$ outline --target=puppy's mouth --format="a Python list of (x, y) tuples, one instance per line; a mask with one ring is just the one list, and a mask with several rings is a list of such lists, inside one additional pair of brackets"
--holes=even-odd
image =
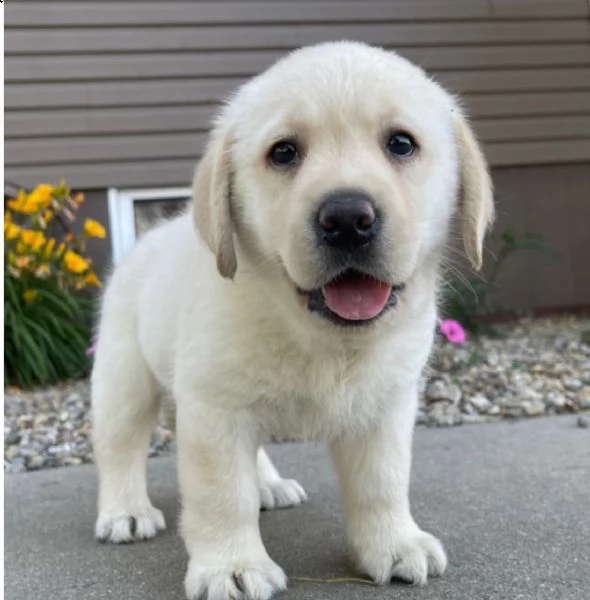
[(347, 270), (320, 288), (309, 291), (298, 289), (298, 293), (307, 299), (307, 307), (310, 312), (316, 313), (338, 324), (351, 326), (368, 324), (375, 321), (389, 309), (395, 306), (398, 300), (397, 294), (404, 290), (405, 284), (392, 285), (367, 274), (354, 270)]

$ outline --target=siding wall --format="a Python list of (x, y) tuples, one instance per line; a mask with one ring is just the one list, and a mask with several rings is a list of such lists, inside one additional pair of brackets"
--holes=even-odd
[(497, 167), (590, 162), (590, 12), (588, 0), (407, 0), (357, 1), (291, 0), (192, 2), (80, 0), (67, 2), (19, 0), (6, 5), (5, 70), (5, 177), (24, 185), (66, 177), (73, 187), (89, 189), (116, 186), (186, 185), (199, 155), (217, 102), (235, 87), (294, 47), (319, 41), (349, 38), (393, 48), (424, 67), (450, 88), (462, 93), (492, 164)]

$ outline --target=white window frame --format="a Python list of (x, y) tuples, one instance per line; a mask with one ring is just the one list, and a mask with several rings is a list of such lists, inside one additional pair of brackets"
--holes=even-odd
[(137, 238), (136, 234), (134, 206), (136, 202), (157, 200), (176, 199), (180, 197), (190, 198), (192, 194), (191, 189), (187, 187), (177, 188), (147, 188), (122, 190), (117, 188), (108, 188), (108, 210), (109, 214), (111, 247), (113, 261), (116, 265), (130, 248), (134, 245)]

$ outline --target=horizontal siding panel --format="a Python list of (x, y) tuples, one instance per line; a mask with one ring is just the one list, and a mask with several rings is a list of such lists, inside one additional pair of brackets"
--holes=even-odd
[(548, 141), (493, 143), (487, 144), (485, 148), (487, 159), (495, 166), (513, 166), (531, 164), (558, 164), (590, 161), (590, 139), (582, 139), (580, 140), (558, 140)]
[(402, 1), (375, 2), (371, 1), (337, 2), (316, 1), (308, 3), (302, 11), (300, 2), (275, 3), (271, 11), (267, 2), (174, 2), (146, 3), (139, 11), (136, 2), (109, 2), (107, 10), (104, 3), (73, 4), (69, 2), (52, 2), (44, 5), (34, 2), (22, 2), (12, 4), (6, 12), (6, 27), (50, 27), (59, 26), (76, 27), (160, 25), (194, 24), (198, 25), (248, 23), (267, 23), (360, 22), (390, 20), (438, 20), (487, 18), (492, 12), (486, 0), (458, 0), (451, 2), (406, 0)]
[(194, 157), (199, 155), (206, 139), (206, 135), (192, 132), (164, 135), (132, 135), (89, 138), (54, 138), (39, 140), (5, 140), (5, 163), (6, 167), (40, 163), (47, 164), (61, 164), (97, 161), (151, 159), (174, 157)]
[(185, 80), (175, 81), (119, 82), (67, 84), (42, 84), (38, 85), (16, 84), (7, 85), (5, 89), (5, 101), (7, 107), (17, 106), (21, 108), (35, 108), (40, 106), (65, 108), (72, 107), (122, 106), (129, 105), (135, 106), (176, 104), (211, 103), (231, 93), (243, 80), (223, 79), (204, 79), (196, 81)]
[(24, 167), (13, 167), (6, 170), (6, 178), (23, 186), (32, 187), (40, 181), (57, 182), (65, 178), (72, 188), (96, 189), (104, 189), (112, 186), (119, 187), (147, 187), (151, 186), (160, 187), (181, 185), (189, 187), (196, 162), (196, 159), (158, 160), (146, 162), (120, 162), (90, 163), (74, 165), (32, 165)]
[(222, 77), (230, 75), (251, 76), (265, 69), (286, 53), (278, 51), (192, 53), (186, 54), (138, 54), (116, 55), (36, 56), (5, 57), (5, 82), (68, 80), (105, 79), (124, 79), (174, 77)]
[[(149, 54), (101, 56), (56, 56), (5, 57), (5, 74), (6, 82), (50, 81), (54, 80), (63, 81), (70, 79), (118, 79), (178, 77), (249, 76), (262, 70), (285, 54), (281, 51), (260, 51), (252, 52), (177, 54)], [(530, 67), (547, 68), (562, 66), (568, 68), (590, 66), (590, 45), (573, 44), (559, 47), (547, 46), (527, 46), (484, 48), (471, 47), (461, 48), (405, 48), (401, 54), (431, 71), (460, 69), (465, 70), (509, 69), (514, 70)], [(479, 72), (479, 78), (485, 78), (487, 74)], [(532, 72), (530, 78), (537, 75)]]
[(5, 137), (16, 138), (68, 135), (72, 136), (152, 132), (166, 132), (209, 129), (212, 119), (218, 110), (217, 106), (208, 106), (147, 108), (135, 107), (119, 109), (97, 109), (90, 111), (82, 109), (66, 110), (39, 110), (8, 113), (5, 117)]
[(494, 17), (515, 19), (520, 18), (534, 19), (537, 18), (556, 18), (579, 17), (587, 17), (590, 13), (587, 0), (491, 0), (490, 4), (491, 12)]
[[(63, 57), (49, 56), (6, 57), (5, 62), (5, 83), (33, 82), (104, 80), (132, 80), (136, 79), (225, 77), (234, 76), (250, 77), (266, 68), (281, 56), (282, 52), (254, 52), (250, 53), (215, 53), (184, 55), (124, 55), (116, 57), (100, 55)], [(434, 72), (438, 79), (461, 91), (532, 90), (561, 88), (570, 89), (590, 88), (590, 68), (570, 68), (553, 69), (498, 69)]]
[(590, 90), (590, 67), (580, 68), (540, 69), (485, 70), (475, 71), (457, 71), (433, 72), (434, 78), (446, 87), (462, 93), (507, 92)]
[(462, 69), (515, 68), (568, 66), (590, 66), (590, 44), (585, 44), (521, 46), (475, 47), (453, 48), (413, 48), (404, 49), (400, 53), (428, 70), (449, 69)]
[(26, 54), (104, 52), (161, 51), (263, 48), (270, 47), (288, 49), (302, 45), (345, 39), (354, 39), (378, 45), (414, 46), (418, 45), (441, 46), (465, 44), (488, 45), (558, 42), (574, 43), (588, 41), (588, 26), (583, 19), (568, 21), (502, 23), (486, 22), (448, 23), (356, 25), (307, 25), (239, 26), (180, 27), (168, 28), (163, 27), (90, 29), (14, 29), (6, 31), (5, 48), (7, 56), (13, 53)]
[(542, 140), (546, 141), (554, 139), (579, 138), (586, 138), (590, 145), (590, 114), (572, 116), (501, 119), (480, 120), (475, 122), (475, 127), (479, 138), (483, 141), (488, 142), (506, 141)]
[(469, 113), (475, 117), (517, 116), (575, 114), (590, 114), (590, 91), (586, 92), (567, 92), (524, 94), (490, 94), (472, 97), (466, 96), (465, 103)]

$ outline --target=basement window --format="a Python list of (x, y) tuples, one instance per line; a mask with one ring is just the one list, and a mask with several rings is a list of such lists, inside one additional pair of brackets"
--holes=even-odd
[(113, 262), (118, 263), (139, 237), (163, 219), (169, 219), (184, 210), (191, 196), (191, 188), (142, 189), (122, 190), (111, 187), (108, 191), (108, 203)]

